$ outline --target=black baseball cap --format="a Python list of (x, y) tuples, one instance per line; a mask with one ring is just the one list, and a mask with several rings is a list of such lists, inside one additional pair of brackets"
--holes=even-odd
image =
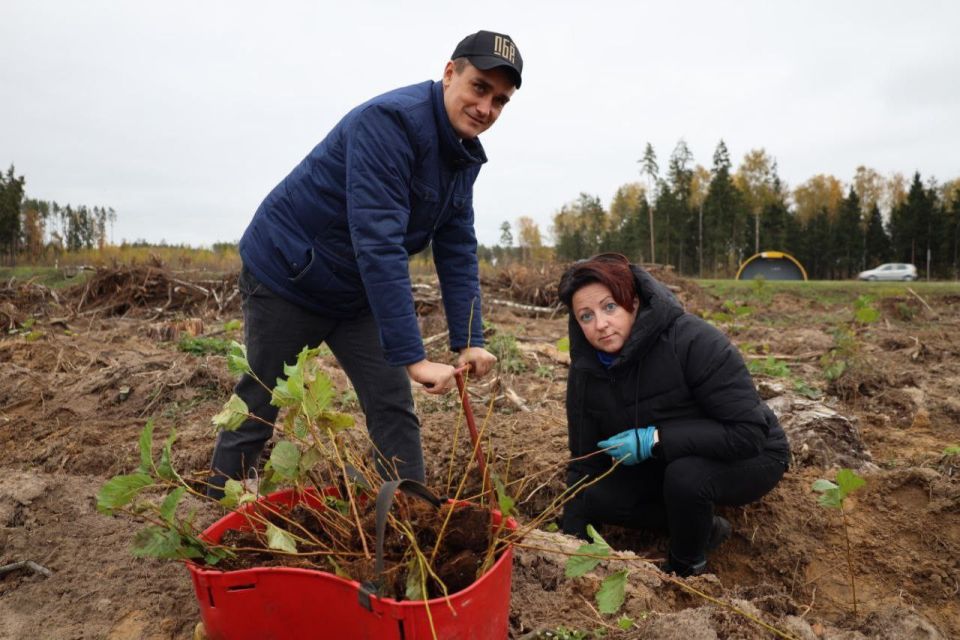
[(451, 59), (466, 57), (472, 65), (481, 70), (487, 70), (503, 66), (512, 77), (516, 88), (520, 88), (523, 63), (521, 55), (512, 39), (509, 35), (482, 30), (463, 38), (452, 53)]

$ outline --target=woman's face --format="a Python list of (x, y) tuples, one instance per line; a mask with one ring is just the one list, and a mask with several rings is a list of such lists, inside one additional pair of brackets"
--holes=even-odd
[(634, 299), (634, 311), (627, 311), (615, 301), (609, 289), (601, 283), (593, 282), (578, 289), (572, 297), (572, 309), (576, 319), (588, 341), (595, 349), (608, 353), (616, 353), (620, 351), (629, 336), (639, 308), (638, 299)]

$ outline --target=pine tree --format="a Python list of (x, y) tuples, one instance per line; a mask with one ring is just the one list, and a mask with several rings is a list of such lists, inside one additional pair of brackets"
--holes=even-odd
[(950, 276), (954, 279), (960, 279), (960, 186), (958, 186), (950, 199), (951, 204), (948, 211), (947, 222), (947, 230), (946, 236), (948, 244), (948, 254), (950, 257)]
[(25, 180), (23, 176), (16, 177), (14, 166), (11, 164), (6, 174), (0, 173), (0, 255), (6, 254), (11, 264), (14, 264), (19, 250), (19, 244), (21, 233), (21, 208), (24, 198)]
[(865, 237), (865, 254), (863, 268), (872, 268), (891, 259), (891, 247), (890, 240), (883, 226), (882, 216), (878, 205), (874, 203), (869, 216)]
[(831, 236), (835, 247), (836, 269), (836, 276), (845, 279), (850, 277), (859, 271), (860, 256), (864, 242), (864, 235), (861, 223), (860, 201), (856, 191), (851, 187), (847, 196), (841, 204)]
[[(647, 176), (649, 183), (649, 192), (655, 201), (661, 182), (659, 176), (659, 167), (657, 163), (655, 151), (650, 142), (646, 142), (643, 158), (637, 162), (642, 164), (641, 175)], [(648, 208), (648, 228), (650, 243), (650, 262), (656, 262), (656, 250), (654, 212), (653, 208)]]
[(929, 245), (929, 234), (933, 213), (933, 204), (929, 200), (927, 191), (923, 186), (919, 172), (916, 172), (904, 202), (894, 208), (891, 214), (890, 231), (893, 248), (893, 260), (913, 263), (921, 270), (925, 264), (926, 252)]
[(663, 236), (665, 243), (665, 262), (674, 265), (679, 273), (684, 273), (696, 264), (695, 257), (695, 234), (694, 219), (690, 207), (693, 172), (693, 156), (684, 140), (680, 139), (671, 155), (667, 175), (669, 195), (664, 201), (665, 211), (663, 216), (666, 226), (666, 232)]
[(711, 182), (704, 205), (704, 249), (705, 263), (714, 275), (721, 271), (730, 277), (734, 274), (742, 259), (743, 247), (742, 228), (743, 212), (742, 196), (734, 184), (730, 172), (731, 164), (725, 143), (721, 140), (714, 153)]
[(503, 221), (500, 226), (500, 241), (499, 243), (500, 253), (502, 257), (509, 261), (513, 251), (512, 250), (514, 239), (509, 221)]

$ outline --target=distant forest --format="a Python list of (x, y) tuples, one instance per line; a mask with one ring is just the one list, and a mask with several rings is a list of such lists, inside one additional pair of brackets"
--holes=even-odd
[(33, 261), (52, 253), (98, 248), (103, 248), (108, 242), (108, 224), (111, 228), (117, 218), (113, 207), (60, 205), (54, 202), (25, 198), (25, 176), (17, 176), (12, 164), (5, 174), (0, 174), (0, 254), (13, 264), (18, 258)]
[[(607, 251), (621, 252), (637, 262), (671, 264), (680, 274), (695, 277), (733, 277), (744, 260), (763, 250), (785, 251), (801, 261), (811, 279), (845, 279), (885, 261), (915, 263), (922, 278), (958, 279), (960, 272), (960, 178), (941, 183), (914, 172), (911, 181), (898, 173), (886, 176), (864, 166), (858, 167), (849, 185), (831, 175), (819, 174), (790, 189), (779, 177), (776, 160), (763, 149), (750, 150), (735, 170), (724, 141), (718, 143), (710, 170), (696, 163), (684, 140), (679, 141), (662, 169), (649, 142), (638, 162), (639, 181), (620, 186), (606, 209), (598, 197), (584, 193), (555, 212), (547, 234), (529, 216), (501, 223), (499, 244), (479, 247), (479, 258), (488, 262), (574, 260)], [(41, 261), (62, 253), (102, 248), (110, 243), (109, 232), (117, 217), (113, 207), (73, 205), (26, 198), (24, 178), (12, 166), (0, 177), (0, 258), (9, 263)], [(133, 246), (150, 246), (144, 240)], [(221, 250), (230, 243), (216, 243)]]
[(834, 176), (820, 174), (791, 189), (778, 177), (776, 161), (763, 149), (749, 151), (734, 171), (725, 142), (719, 141), (710, 170), (697, 164), (685, 142), (681, 139), (662, 170), (653, 147), (648, 143), (638, 165), (641, 181), (620, 186), (606, 210), (598, 197), (583, 193), (554, 214), (551, 232), (553, 248), (545, 247), (540, 229), (530, 217), (502, 223), (499, 245), (481, 248), (481, 257), (492, 261), (544, 259), (574, 260), (600, 252), (620, 252), (638, 262), (670, 264), (682, 275), (697, 277), (734, 277), (742, 261), (761, 251), (784, 251), (799, 259), (811, 279), (845, 279), (885, 261), (910, 262), (917, 266), (921, 276), (931, 278), (956, 279), (960, 273), (957, 250), (960, 243), (960, 179), (939, 184), (932, 178), (925, 182), (917, 171), (909, 182), (902, 174), (884, 176), (865, 166), (858, 167), (849, 186)]

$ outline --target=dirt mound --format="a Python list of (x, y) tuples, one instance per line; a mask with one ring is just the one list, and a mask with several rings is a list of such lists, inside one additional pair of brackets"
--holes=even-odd
[(29, 281), (20, 283), (12, 279), (0, 287), (0, 331), (11, 332), (23, 327), (30, 317), (36, 314), (42, 314), (60, 309), (61, 299), (57, 292), (45, 286)]
[(814, 466), (826, 469), (846, 467), (862, 471), (876, 468), (856, 426), (855, 421), (820, 402), (801, 397), (791, 393), (784, 393), (765, 400), (777, 415), (790, 441), (794, 463), (809, 466)]
[(520, 303), (551, 308), (559, 303), (557, 287), (566, 265), (549, 263), (532, 266), (513, 262), (498, 270), (495, 277), (482, 279), (483, 288), (496, 297), (505, 298)]
[(208, 309), (218, 313), (239, 308), (239, 299), (236, 287), (237, 273), (222, 278), (199, 281), (188, 281), (176, 277), (158, 260), (152, 260), (149, 264), (141, 265), (100, 267), (88, 281), (69, 290), (66, 295), (74, 304), (74, 313), (86, 313), (97, 312), (107, 316), (121, 316), (132, 313), (139, 317), (146, 316), (154, 318), (166, 313), (179, 312), (196, 315)]

